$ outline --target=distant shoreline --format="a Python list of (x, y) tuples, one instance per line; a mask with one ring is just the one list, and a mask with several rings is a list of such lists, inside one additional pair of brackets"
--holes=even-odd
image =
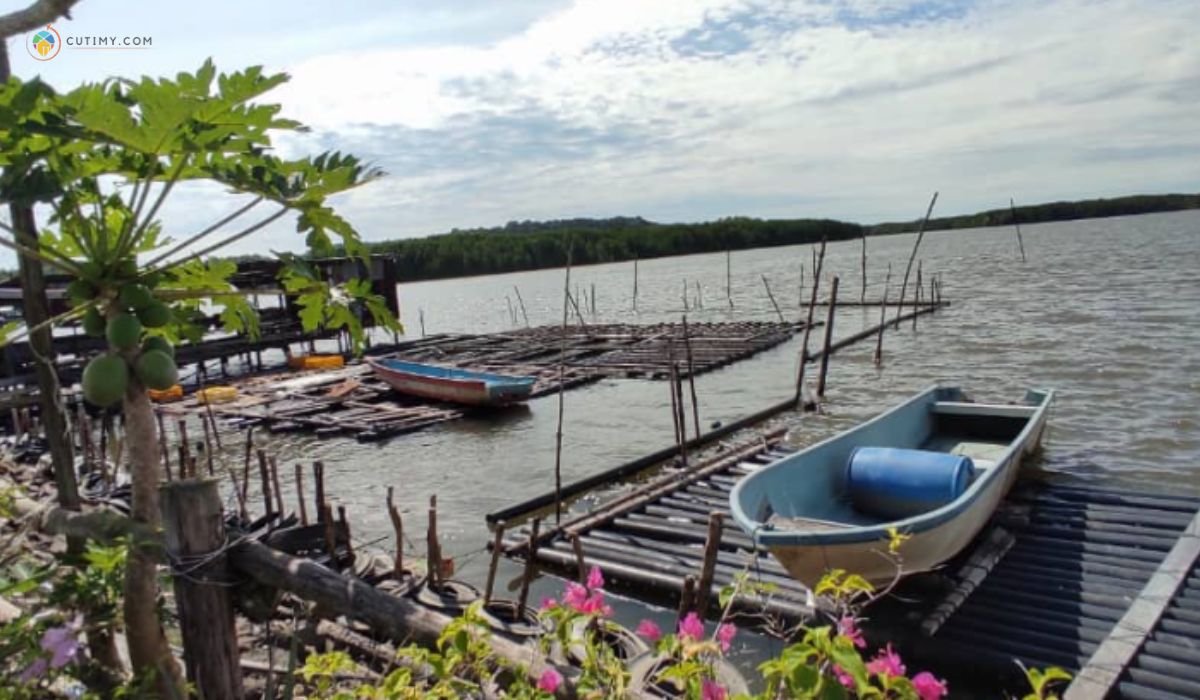
[[(542, 222), (511, 222), (503, 227), (463, 230), (419, 238), (367, 242), (370, 253), (394, 256), (400, 280), (409, 282), (508, 273), (562, 267), (567, 257), (565, 241), (570, 241), (572, 265), (587, 265), (694, 254), (818, 243), (824, 238), (833, 241), (915, 231), (921, 220), (864, 225), (827, 219), (763, 219), (731, 217), (708, 222), (663, 224), (636, 217), (620, 217), (605, 219), (578, 219)], [(1053, 202), (1015, 207), (1017, 222), (1026, 224), (1200, 209), (1200, 194), (1163, 194)], [(931, 218), (927, 231), (1013, 225), (1013, 211), (1007, 207), (965, 215)]]

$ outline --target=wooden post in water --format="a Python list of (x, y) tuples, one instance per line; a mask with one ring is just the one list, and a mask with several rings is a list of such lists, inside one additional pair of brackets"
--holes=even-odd
[(403, 522), (399, 511), (394, 502), (394, 487), (389, 486), (387, 491), (386, 504), (393, 529), (395, 541), (393, 564), (393, 578), (398, 581), (402, 580), (404, 572), (403, 562), (404, 558), (404, 541)]
[(839, 282), (838, 276), (834, 276), (832, 280), (824, 337), (823, 349), (817, 387), (817, 395), (819, 399), (824, 397), (832, 340)]
[(437, 530), (437, 494), (430, 496), (428, 514), (427, 543), (427, 575), (430, 586), (435, 588), (440, 585), (441, 575), (441, 562), (440, 549)]
[(313, 465), (314, 485), (314, 494), (316, 513), (318, 522), (325, 522), (326, 503), (324, 483), (324, 466), (322, 461), (314, 461)]
[(523, 619), (528, 599), (529, 588), (536, 571), (536, 557), (538, 546), (538, 541), (541, 519), (536, 517), (532, 523), (530, 535), (526, 547), (526, 559), (518, 601), (517, 619)]
[(633, 290), (633, 309), (636, 313), (637, 309), (638, 283), (638, 258), (635, 254), (634, 261)]
[(1015, 227), (1017, 239), (1019, 245), (1022, 262), (1026, 263), (1026, 255), (1023, 245), (1023, 241), (1014, 201), (1010, 196), (1010, 208), (1012, 216), (1012, 220)]
[(572, 255), (572, 248), (568, 243), (564, 282), (564, 293), (562, 323), (560, 330), (560, 348), (558, 368), (558, 410), (555, 443), (555, 462), (554, 469), (555, 491), (555, 524), (560, 524), (562, 515), (561, 490), (562, 484), (561, 473), (563, 425), (565, 406), (565, 358), (567, 342), (568, 305), (570, 300), (570, 278)]
[(261, 490), (264, 506), (264, 516), (273, 512), (274, 508), (272, 500), (272, 493), (268, 463), (265, 451), (261, 449), (257, 451), (257, 457), (259, 465), (261, 486)]
[(529, 318), (527, 314), (526, 308), (523, 302), (523, 298), (518, 288), (515, 284), (513, 288), (514, 288), (526, 327), (530, 326)]
[(240, 698), (244, 695), (231, 590), (232, 577), (224, 550), (226, 540), (221, 502), (217, 482), (208, 478), (176, 481), (161, 487), (166, 549), (174, 571), (174, 587), (184, 651), (187, 680), (194, 685), (199, 698)]
[(768, 296), (778, 316), (780, 323), (786, 323), (786, 320), (775, 299), (769, 285), (769, 281), (764, 273), (761, 276)]
[(805, 279), (804, 264), (801, 263), (799, 276), (798, 295), (798, 303), (797, 308), (802, 309), (804, 305), (803, 299), (804, 295)]
[(907, 286), (913, 263), (914, 262), (928, 222), (938, 197), (938, 192), (935, 192), (932, 197), (927, 209), (925, 216), (922, 221), (912, 250), (906, 268), (898, 303), (898, 310), (896, 316), (895, 325), (898, 327), (902, 315)]
[(682, 463), (686, 466), (688, 462), (687, 454), (686, 411), (684, 400), (682, 379), (677, 362), (672, 361), (672, 371), (677, 401), (679, 423), (681, 440), (680, 447)]
[(689, 307), (687, 293), (687, 283), (685, 277), (682, 282), (682, 291), (681, 295), (682, 299), (683, 309), (685, 312), (689, 310)]
[(244, 460), (242, 478), (240, 489), (240, 506), (241, 510), (240, 515), (244, 522), (248, 519), (248, 507), (247, 505), (253, 443), (252, 437), (254, 427), (250, 426), (247, 430), (244, 452)]
[(591, 310), (591, 314), (595, 317), (597, 313), (596, 300), (596, 290), (595, 283), (592, 283), (591, 286), (590, 304)]
[(506, 300), (507, 308), (509, 313), (510, 321), (511, 325), (515, 326), (517, 322), (516, 313), (515, 309), (512, 303), (510, 296), (506, 295)]
[(731, 275), (731, 251), (727, 249), (726, 254), (726, 262), (727, 282), (726, 286), (727, 290), (727, 300), (731, 309), (735, 306), (732, 298)]
[(269, 457), (269, 468), (277, 511), (282, 519), (286, 511), (285, 510), (278, 472), (277, 458), (273, 455)]
[(874, 354), (874, 363), (878, 368), (882, 363), (882, 351), (883, 337), (886, 324), (886, 311), (891, 272), (891, 264), (889, 263), (887, 269), (887, 273), (884, 286), (880, 311), (880, 320), (878, 330), (877, 343)]
[(916, 332), (919, 313), (921, 303), (921, 299), (923, 287), (922, 276), (922, 266), (923, 260), (918, 260), (917, 273), (915, 287), (914, 304), (914, 312), (912, 320), (912, 330)]
[(864, 304), (867, 285), (867, 230), (865, 226), (862, 228), (861, 265), (861, 283), (860, 304)]
[(795, 398), (798, 409), (804, 410), (804, 399), (803, 395), (805, 370), (808, 359), (808, 344), (814, 319), (815, 306), (818, 294), (826, 242), (823, 237), (821, 245), (819, 258), (814, 250), (813, 279), (813, 286), (804, 330), (796, 388)]
[(295, 466), (294, 477), (300, 523), (303, 527), (308, 525), (307, 509), (303, 489), (303, 465), (298, 462)]
[(673, 347), (668, 340), (668, 360), (667, 377), (671, 402), (671, 411), (674, 430), (674, 435), (676, 446), (682, 445), (679, 420), (679, 412), (675, 390), (674, 363), (674, 356)]
[(702, 292), (700, 281), (696, 280), (694, 282), (696, 291), (695, 304), (697, 308), (702, 309), (704, 308)]
[(696, 609), (699, 615), (704, 616), (708, 607), (717, 557), (719, 551), (723, 525), (723, 514), (717, 510), (710, 513), (702, 563), (701, 575), (696, 588)]
[(485, 608), (491, 601), (499, 560), (503, 552), (503, 537), (505, 529), (505, 521), (498, 521), (495, 526), (491, 557), (489, 565), (483, 599)]
[(421, 332), (421, 336), (423, 339), (426, 335), (424, 316), (423, 308), (418, 308), (419, 318), (419, 323)]
[(692, 347), (686, 315), (683, 315), (682, 321), (687, 363), (694, 422), (695, 435), (699, 437), (702, 433), (700, 426), (698, 411), (698, 402), (695, 384), (695, 369), (693, 359)]
[(208, 421), (206, 416), (202, 414), (201, 419), (204, 433), (205, 453), (208, 476), (213, 476), (214, 472), (213, 441)]

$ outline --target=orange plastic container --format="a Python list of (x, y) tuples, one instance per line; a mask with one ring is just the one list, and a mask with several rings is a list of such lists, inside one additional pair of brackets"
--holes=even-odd
[(292, 356), (288, 358), (288, 364), (290, 368), (302, 370), (319, 369), (331, 369), (340, 368), (345, 365), (345, 359), (340, 355), (307, 355), (303, 356)]
[(179, 400), (183, 398), (183, 390), (181, 385), (177, 384), (165, 390), (148, 389), (148, 395), (151, 400), (157, 402), (167, 402)]

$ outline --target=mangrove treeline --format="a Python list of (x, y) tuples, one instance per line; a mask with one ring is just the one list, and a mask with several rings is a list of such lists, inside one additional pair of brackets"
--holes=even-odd
[[(569, 240), (573, 264), (590, 264), (709, 252), (802, 244), (858, 238), (865, 233), (862, 225), (826, 219), (765, 220), (745, 217), (731, 217), (703, 223), (661, 224), (633, 216), (604, 219), (574, 219), (538, 222), (511, 222), (502, 227), (459, 230), (429, 237), (368, 242), (371, 253), (394, 256), (401, 279), (411, 281), (508, 272), (562, 266), (566, 259), (565, 244)], [(1200, 208), (1200, 194), (1167, 194), (1049, 203), (1016, 207), (1019, 222), (1029, 223), (1136, 214)], [(928, 226), (930, 230), (1012, 225), (1013, 213), (1006, 207), (969, 215), (933, 218)], [(864, 228), (867, 235), (881, 235), (915, 230), (919, 221), (884, 223)]]

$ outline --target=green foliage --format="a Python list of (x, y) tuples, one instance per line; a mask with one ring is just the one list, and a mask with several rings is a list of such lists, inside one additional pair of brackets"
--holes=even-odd
[(1031, 692), (1023, 696), (1023, 700), (1057, 700), (1060, 696), (1056, 689), (1072, 679), (1070, 673), (1058, 667), (1050, 667), (1044, 670), (1021, 667), (1030, 685)]

